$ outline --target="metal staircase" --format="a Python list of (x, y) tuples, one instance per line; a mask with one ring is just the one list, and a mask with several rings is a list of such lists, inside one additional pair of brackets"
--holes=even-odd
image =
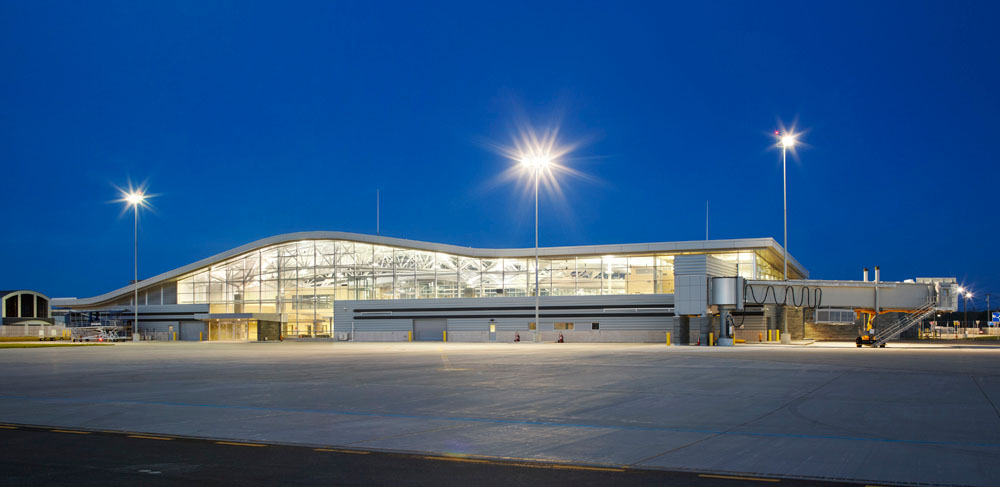
[(935, 313), (937, 306), (936, 300), (932, 298), (925, 302), (923, 306), (912, 312), (906, 314), (899, 319), (884, 327), (881, 327), (875, 330), (875, 338), (872, 344), (873, 347), (881, 347), (888, 341), (899, 337), (901, 333), (909, 329)]

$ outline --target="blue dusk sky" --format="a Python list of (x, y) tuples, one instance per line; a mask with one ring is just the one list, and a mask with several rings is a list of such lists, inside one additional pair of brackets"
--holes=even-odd
[(93, 296), (127, 284), (132, 276), (132, 216), (124, 211), (116, 188), (143, 183), (156, 197), (140, 216), (139, 273), (142, 279), (276, 233), (317, 230), (375, 233), (375, 192), (381, 190), (381, 235), (475, 247), (529, 247), (533, 245), (533, 201), (524, 181), (503, 178), (514, 163), (498, 151), (526, 127), (558, 131), (559, 143), (574, 149), (560, 160), (579, 174), (561, 176), (559, 193), (543, 186), (540, 209), (541, 246), (693, 240), (705, 238), (705, 201), (709, 202), (709, 238), (782, 237), (782, 164), (772, 131), (794, 124), (805, 143), (788, 162), (789, 250), (816, 278), (859, 279), (863, 267), (881, 266), (885, 280), (953, 275), (976, 291), (978, 308), (985, 292), (1000, 292), (997, 195), (1000, 76), (997, 2), (299, 2), (106, 2), (0, 1), (0, 193), (4, 215), (0, 288), (31, 288), (53, 296)]

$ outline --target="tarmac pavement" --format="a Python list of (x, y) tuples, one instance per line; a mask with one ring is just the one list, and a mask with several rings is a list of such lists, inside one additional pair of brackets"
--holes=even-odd
[(669, 347), (655, 344), (276, 343), (180, 343), (128, 343), (107, 347), (0, 350), (0, 422), (320, 447), (561, 462), (609, 468), (659, 469), (728, 475), (905, 484), (995, 485), (1000, 473), (1000, 348), (891, 343), (884, 350), (823, 343), (806, 346)]

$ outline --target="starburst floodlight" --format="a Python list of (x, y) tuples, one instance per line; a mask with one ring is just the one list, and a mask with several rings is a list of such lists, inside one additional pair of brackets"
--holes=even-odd
[(551, 162), (551, 158), (546, 155), (528, 155), (522, 158), (521, 163), (525, 168), (533, 170), (539, 170), (547, 168)]
[(145, 195), (140, 191), (132, 191), (125, 194), (124, 198), (127, 203), (132, 206), (137, 206), (142, 204), (145, 200)]

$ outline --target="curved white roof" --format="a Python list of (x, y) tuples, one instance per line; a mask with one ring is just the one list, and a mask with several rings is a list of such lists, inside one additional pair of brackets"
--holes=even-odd
[[(141, 281), (138, 287), (143, 288), (174, 280), (192, 272), (218, 263), (247, 252), (274, 245), (303, 240), (343, 240), (446, 253), (469, 257), (493, 258), (512, 257), (534, 257), (535, 248), (505, 249), (485, 249), (345, 232), (331, 231), (310, 231), (282, 234), (258, 240)], [(593, 255), (613, 255), (664, 252), (668, 253), (752, 249), (770, 250), (780, 259), (782, 247), (772, 238), (713, 240), (579, 246), (541, 247), (538, 254), (543, 257)], [(97, 304), (123, 297), (134, 290), (131, 285), (101, 295), (88, 298), (56, 298), (51, 301), (54, 306), (85, 306)], [(808, 277), (808, 271), (789, 254), (788, 266), (804, 277)]]

